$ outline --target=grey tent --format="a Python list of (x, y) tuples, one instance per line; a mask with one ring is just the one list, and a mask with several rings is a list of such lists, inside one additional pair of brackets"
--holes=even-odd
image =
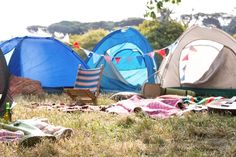
[(213, 95), (222, 95), (231, 96), (236, 94), (236, 40), (231, 36), (225, 32), (216, 28), (210, 28), (194, 26), (184, 32), (174, 44), (170, 46), (169, 53), (164, 59), (159, 69), (159, 74), (161, 82), (162, 87), (173, 87), (189, 89), (193, 90), (199, 93), (208, 95), (209, 93), (213, 92)]

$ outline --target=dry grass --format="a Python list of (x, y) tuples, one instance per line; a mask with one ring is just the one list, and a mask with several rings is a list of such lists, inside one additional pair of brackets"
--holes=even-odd
[[(137, 115), (124, 116), (99, 112), (89, 113), (64, 113), (56, 111), (52, 111), (31, 109), (26, 107), (35, 102), (42, 103), (65, 103), (71, 101), (64, 95), (46, 95), (40, 98), (31, 96), (18, 97), (15, 101), (19, 104), (14, 109), (13, 119), (26, 119), (36, 117), (41, 117), (48, 118), (52, 124), (71, 128), (75, 131), (73, 137), (67, 140), (63, 140), (52, 142), (47, 140), (40, 143), (35, 147), (29, 148), (19, 148), (17, 144), (0, 144), (0, 156), (17, 156), (21, 157), (30, 156), (34, 157), (67, 156), (71, 157), (76, 156), (132, 156), (186, 156), (190, 157), (201, 156), (234, 156), (236, 153), (236, 118), (228, 116), (210, 115), (203, 113), (192, 113), (181, 117), (177, 117), (164, 120), (154, 120), (141, 114)], [(102, 96), (99, 100), (100, 105), (113, 103), (106, 96)]]

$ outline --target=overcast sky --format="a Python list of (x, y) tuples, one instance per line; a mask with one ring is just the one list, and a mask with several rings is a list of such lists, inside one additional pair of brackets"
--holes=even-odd
[[(146, 4), (147, 0), (2, 0), (0, 12), (1, 16), (0, 33), (0, 38), (1, 40), (4, 34), (12, 35), (22, 29), (23, 34), (23, 29), (30, 25), (40, 25), (47, 26), (53, 23), (62, 21), (63, 20), (75, 21), (88, 22), (105, 20), (116, 21), (122, 20), (131, 17), (143, 17), (146, 8)], [(191, 13), (194, 7), (194, 12), (203, 12), (207, 13), (212, 12), (226, 12), (236, 14), (236, 0), (182, 0), (182, 3), (177, 7), (175, 7), (175, 12), (179, 14)]]

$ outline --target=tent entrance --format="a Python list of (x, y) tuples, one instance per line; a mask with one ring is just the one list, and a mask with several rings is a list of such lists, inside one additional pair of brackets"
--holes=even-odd
[(208, 71), (219, 54), (223, 47), (223, 45), (213, 41), (207, 40), (196, 40), (185, 46), (185, 47), (181, 53), (179, 65), (179, 69), (180, 77), (181, 84), (189, 83), (193, 84), (198, 82), (198, 81), (203, 79), (206, 80), (202, 77), (209, 78), (211, 77), (209, 76), (205, 76), (206, 72)]
[(137, 85), (142, 85), (145, 80), (147, 80), (148, 76), (147, 68), (145, 62), (143, 55), (137, 47), (138, 46), (133, 45), (130, 43), (126, 43), (126, 45), (125, 47), (123, 43), (122, 46), (125, 49), (119, 49), (119, 51), (114, 52), (114, 48), (115, 50), (117, 46), (114, 47), (110, 50), (108, 51), (115, 53), (110, 53), (110, 57), (111, 55), (113, 65), (115, 66), (125, 80), (132, 85), (136, 86)]

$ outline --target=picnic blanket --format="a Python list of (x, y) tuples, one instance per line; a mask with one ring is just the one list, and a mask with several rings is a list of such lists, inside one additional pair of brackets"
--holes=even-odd
[(73, 130), (69, 128), (66, 128), (61, 126), (57, 126), (50, 124), (46, 118), (31, 118), (33, 119), (19, 120), (18, 120), (10, 124), (8, 124), (0, 123), (0, 124), (3, 129), (0, 130), (0, 141), (4, 142), (8, 142), (19, 141), (22, 145), (27, 146), (35, 145), (35, 144), (39, 142), (43, 139), (50, 139), (54, 140), (62, 138), (67, 138), (71, 136), (73, 132)]
[(25, 133), (19, 130), (17, 131), (11, 131), (4, 129), (0, 129), (0, 141), (5, 142), (15, 142), (21, 139), (22, 137), (23, 139), (24, 134)]
[(110, 105), (105, 105), (97, 106), (91, 105), (71, 104), (67, 104), (61, 103), (57, 104), (51, 103), (44, 104), (34, 103), (29, 106), (32, 108), (63, 111), (69, 113), (80, 111), (78, 112), (96, 112), (100, 111), (105, 112), (123, 114), (127, 114), (135, 112), (142, 112), (148, 115), (153, 118), (167, 118), (173, 115), (182, 115), (187, 112), (191, 111), (198, 112), (207, 111), (207, 104), (213, 101), (216, 101), (224, 97), (196, 97), (190, 96), (168, 95), (162, 95), (153, 99), (145, 99), (139, 95), (137, 93), (131, 97), (125, 100), (118, 101), (114, 104)]
[(191, 111), (198, 112), (202, 112), (207, 111), (207, 106), (209, 103), (223, 99), (224, 98), (220, 96), (216, 97), (196, 97), (190, 96), (168, 95), (164, 95), (157, 97), (154, 99), (144, 99), (137, 95), (135, 95), (129, 99), (120, 101), (116, 103), (110, 107), (105, 110), (109, 112), (121, 114), (128, 114), (134, 112), (141, 111), (153, 118), (168, 118), (174, 115), (182, 115), (187, 112)]
[(181, 114), (181, 110), (183, 103), (182, 99), (179, 97), (158, 97), (154, 99), (144, 99), (136, 95), (135, 95), (129, 99), (120, 101), (116, 103), (110, 107), (106, 109), (107, 112), (111, 112), (121, 114), (128, 114), (132, 112), (142, 111), (143, 112), (147, 114), (151, 117), (154, 118), (167, 118), (173, 115), (176, 115)]
[(52, 110), (56, 110), (69, 113), (78, 112), (76, 111), (83, 112), (100, 111), (105, 111), (105, 109), (109, 106), (102, 106), (104, 105), (99, 106), (89, 105), (74, 104), (69, 104), (59, 103), (61, 104), (50, 103), (44, 104), (34, 103), (29, 106), (32, 108), (43, 109)]

